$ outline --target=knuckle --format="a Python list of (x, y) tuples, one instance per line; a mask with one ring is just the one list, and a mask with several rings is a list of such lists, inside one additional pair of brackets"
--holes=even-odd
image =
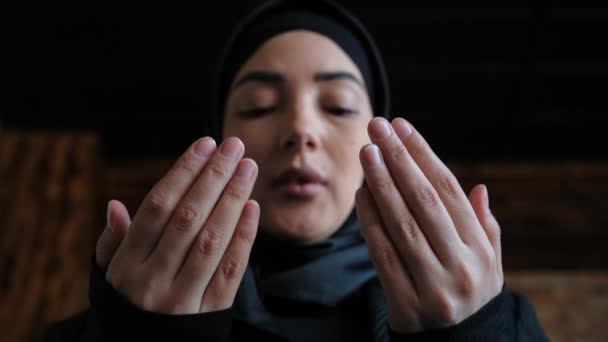
[(381, 193), (389, 193), (393, 188), (394, 190), (394, 184), (393, 184), (391, 179), (388, 179), (391, 177), (382, 177), (375, 182), (374, 186), (375, 190)]
[(228, 173), (227, 167), (223, 165), (217, 161), (215, 161), (209, 165), (208, 169), (207, 169), (210, 174), (215, 178), (221, 178), (225, 177)]
[(170, 200), (169, 196), (165, 193), (161, 191), (157, 190), (153, 190), (153, 191), (149, 193), (146, 201), (146, 205), (151, 214), (156, 215), (163, 215), (168, 213), (170, 205)]
[(187, 173), (191, 175), (196, 175), (198, 172), (198, 168), (199, 160), (194, 155), (192, 152), (188, 152), (190, 153), (186, 153), (179, 158), (177, 162), (177, 167), (182, 171)]
[(220, 271), (223, 276), (226, 280), (233, 280), (238, 278), (241, 274), (244, 269), (244, 263), (240, 261), (237, 257), (230, 257), (226, 262), (222, 263), (220, 267)]
[(429, 209), (434, 210), (439, 208), (441, 202), (439, 198), (434, 189), (428, 186), (419, 186), (415, 191), (415, 198), (416, 202), (420, 205), (422, 209)]
[(489, 246), (488, 247), (484, 247), (480, 248), (479, 254), (483, 264), (488, 266), (493, 268), (496, 262), (496, 255), (493, 249)]
[(395, 143), (389, 147), (389, 154), (393, 160), (402, 160), (406, 159), (407, 155), (407, 151), (403, 145), (403, 144), (399, 143)]
[(423, 155), (427, 153), (428, 146), (422, 137), (416, 134), (410, 138), (410, 139), (407, 147), (411, 155), (417, 155), (415, 156)]
[(175, 213), (175, 227), (180, 231), (188, 231), (194, 227), (200, 215), (197, 206), (190, 204), (179, 207)]
[(477, 285), (479, 281), (478, 277), (474, 271), (468, 266), (462, 263), (457, 265), (456, 272), (456, 276), (458, 287), (458, 294), (464, 298), (468, 298), (472, 297), (475, 293), (478, 286)]
[(133, 290), (133, 297), (136, 301), (133, 303), (141, 308), (148, 311), (158, 311), (167, 298), (167, 284), (164, 277), (161, 276), (161, 273), (148, 273), (146, 274), (140, 274), (143, 276), (137, 278), (136, 286)]
[(487, 227), (489, 231), (492, 235), (491, 237), (496, 241), (500, 241), (501, 230), (500, 226), (494, 216), (490, 214), (491, 216), (489, 221)]
[(166, 284), (160, 276), (160, 273), (154, 274), (144, 269), (132, 269), (118, 265), (118, 267), (113, 264), (108, 269), (106, 276), (107, 280), (117, 292), (124, 296), (130, 303), (141, 309), (148, 311), (157, 311), (159, 308), (159, 304), (165, 296), (163, 295)]
[(256, 222), (243, 222), (242, 226), (237, 228), (235, 232), (235, 237), (242, 241), (246, 243), (253, 243), (257, 234), (255, 223)]
[(450, 173), (439, 175), (439, 186), (443, 192), (451, 199), (455, 199), (459, 198), (462, 191), (459, 183), (455, 176), (448, 171)]
[(208, 227), (201, 232), (196, 244), (196, 249), (199, 254), (204, 257), (210, 257), (215, 256), (220, 254), (221, 244), (222, 240), (221, 236), (216, 229)]
[(108, 281), (116, 291), (126, 297), (134, 305), (142, 309), (150, 311), (154, 309), (154, 297), (153, 283), (150, 279), (144, 278), (135, 280), (132, 276), (133, 272), (116, 272), (115, 270), (109, 269), (107, 275)]
[(399, 222), (397, 226), (398, 226), (399, 232), (406, 240), (410, 240), (417, 241), (420, 237), (420, 232), (416, 221), (413, 216), (407, 215), (404, 219)]
[(235, 186), (231, 186), (226, 189), (224, 193), (224, 197), (225, 195), (229, 200), (237, 202), (241, 202), (245, 200), (245, 194), (243, 190)]

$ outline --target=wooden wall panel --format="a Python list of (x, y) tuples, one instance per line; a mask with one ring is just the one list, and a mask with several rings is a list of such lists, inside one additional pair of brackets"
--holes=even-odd
[(99, 222), (97, 197), (98, 189), (98, 141), (95, 135), (84, 133), (74, 133), (62, 134), (47, 132), (32, 134), (1, 131), (0, 137), (0, 322), (4, 341), (25, 341), (37, 338), (47, 323), (65, 317), (66, 313), (72, 313), (85, 308), (91, 255), (94, 239), (92, 228)]

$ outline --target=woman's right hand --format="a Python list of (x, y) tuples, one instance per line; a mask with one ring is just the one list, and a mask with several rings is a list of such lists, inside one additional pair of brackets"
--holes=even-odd
[(96, 260), (99, 267), (107, 269), (106, 280), (132, 303), (143, 310), (168, 314), (190, 314), (214, 311), (229, 308), (232, 304), (244, 272), (258, 227), (260, 208), (255, 200), (248, 200), (257, 176), (257, 166), (253, 160), (247, 158), (243, 159), (244, 147), (241, 141), (235, 137), (226, 139), (217, 150), (212, 138), (206, 137), (198, 140), (183, 154), (168, 172), (148, 193), (131, 222), (126, 208), (119, 201), (110, 201), (108, 209), (108, 225), (97, 242)]

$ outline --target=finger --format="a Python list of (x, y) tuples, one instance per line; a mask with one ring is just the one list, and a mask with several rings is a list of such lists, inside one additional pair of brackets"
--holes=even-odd
[(108, 203), (107, 214), (107, 220), (106, 227), (97, 242), (96, 249), (96, 260), (97, 264), (100, 268), (105, 270), (109, 265), (116, 251), (123, 240), (131, 221), (129, 214), (125, 206), (120, 201), (112, 200)]
[(217, 268), (231, 240), (246, 202), (250, 196), (257, 173), (257, 166), (253, 160), (246, 158), (240, 162), (235, 175), (225, 189), (215, 207), (211, 215), (200, 231), (190, 249), (181, 269), (176, 277), (176, 286), (197, 299), (199, 304), (205, 290)]
[(232, 238), (224, 255), (209, 284), (204, 292), (200, 312), (208, 312), (226, 309), (232, 306), (234, 299), (247, 266), (252, 247), (256, 236), (258, 227), (260, 210), (259, 205), (255, 200), (249, 200), (244, 207)]
[[(419, 303), (415, 282), (407, 270), (405, 264), (400, 257), (383, 228), (382, 219), (378, 209), (368, 189), (364, 188), (360, 188), (356, 195), (356, 206), (357, 216), (361, 225), (361, 230), (368, 248), (371, 259), (378, 271), (380, 281), (387, 294), (399, 294), (394, 298), (388, 298), (387, 303), (390, 312), (392, 306), (397, 306), (397, 308), (411, 308), (414, 312)], [(399, 317), (399, 315), (389, 315), (389, 317)]]
[(441, 200), (453, 222), (456, 232), (462, 241), (468, 245), (477, 244), (481, 244), (485, 247), (489, 247), (487, 240), (479, 227), (479, 223), (473, 210), (465, 194), (456, 178), (446, 165), (436, 155), (422, 136), (403, 118), (394, 118), (392, 126), (400, 139), (417, 165), (430, 182)]
[(215, 142), (212, 138), (206, 137), (198, 140), (180, 157), (164, 177), (152, 188), (143, 201), (133, 219), (133, 224), (117, 253), (121, 254), (124, 250), (142, 263), (150, 254), (156, 245), (161, 234), (177, 204), (194, 181), (210, 156), (216, 149)]
[(446, 265), (458, 258), (463, 246), (448, 212), (433, 186), (422, 172), (388, 122), (382, 118), (376, 118), (371, 121), (369, 126), (370, 136), (373, 142), (378, 144), (391, 176), (400, 194), (405, 200), (407, 207), (411, 209), (413, 216), (420, 226), (430, 245), (442, 264)]
[[(172, 280), (177, 273), (190, 249), (192, 244), (201, 228), (207, 221), (226, 186), (231, 179), (244, 152), (244, 146), (238, 138), (229, 138), (222, 143), (219, 149), (219, 153), (214, 154), (205, 166), (196, 180), (178, 204), (159, 241), (158, 245), (149, 258), (152, 265), (159, 265), (171, 272)], [(243, 165), (251, 169), (256, 167), (254, 162), (250, 160), (250, 162)], [(240, 187), (246, 187), (249, 180), (237, 182)], [(218, 231), (214, 237), (219, 237), (225, 233)], [(233, 183), (231, 191), (235, 191)]]
[(427, 240), (396, 187), (383, 161), (377, 146), (373, 145), (367, 145), (361, 149), (360, 157), (370, 193), (378, 207), (382, 209), (380, 213), (385, 229), (401, 259), (405, 262), (407, 267), (415, 276), (419, 276), (423, 279), (428, 279), (428, 275), (440, 271), (441, 265), (436, 255), (432, 250)]
[(489, 201), (487, 187), (484, 185), (477, 185), (472, 190), (469, 197), (472, 206), (478, 219), (486, 234), (495, 254), (497, 264), (502, 271), (502, 264), (501, 250), (500, 227), (494, 216), (491, 212), (489, 206)]

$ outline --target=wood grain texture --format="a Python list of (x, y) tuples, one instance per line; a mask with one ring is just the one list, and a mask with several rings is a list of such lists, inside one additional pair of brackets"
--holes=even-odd
[(96, 221), (97, 201), (96, 197), (98, 180), (97, 141), (94, 135), (83, 133), (60, 134), (47, 132), (33, 134), (17, 132), (1, 132), (0, 137), (0, 219), (0, 251), (1, 255), (0, 274), (0, 320), (3, 326), (3, 341), (24, 341), (37, 339), (46, 323), (65, 317), (66, 313), (72, 313), (85, 308), (90, 254), (92, 250), (92, 227)]
[(550, 161), (542, 162), (525, 162), (506, 162), (450, 163), (450, 167), (460, 180), (464, 189), (470, 190), (474, 184), (483, 183), (488, 187), (492, 211), (501, 225), (503, 244), (504, 261), (506, 269), (542, 269), (546, 268), (559, 269), (608, 269), (608, 251), (605, 247), (608, 242), (608, 217), (604, 214), (608, 204), (608, 161)]
[(545, 332), (553, 342), (603, 342), (608, 341), (608, 328), (606, 321), (608, 314), (608, 272), (570, 271), (533, 271), (507, 272), (506, 277), (507, 284), (510, 289), (525, 295), (534, 306)]

